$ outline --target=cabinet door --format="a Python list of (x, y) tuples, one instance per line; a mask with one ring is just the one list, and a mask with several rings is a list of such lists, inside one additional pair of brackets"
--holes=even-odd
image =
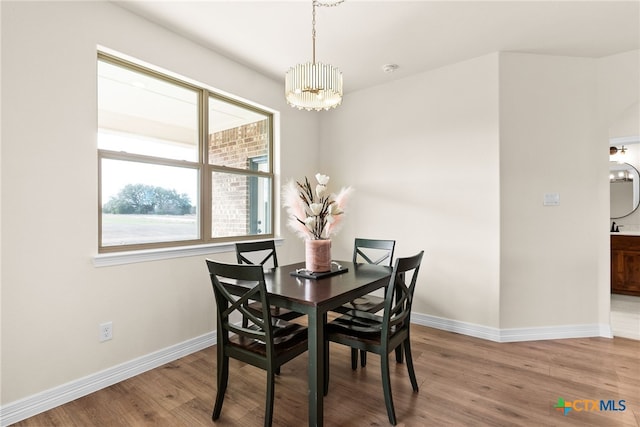
[(625, 293), (640, 294), (640, 252), (631, 252), (623, 251), (623, 264), (624, 268), (623, 272), (624, 276), (624, 280), (619, 290)]
[(611, 250), (611, 291), (615, 292), (623, 288), (624, 284), (624, 261), (623, 252), (618, 250)]

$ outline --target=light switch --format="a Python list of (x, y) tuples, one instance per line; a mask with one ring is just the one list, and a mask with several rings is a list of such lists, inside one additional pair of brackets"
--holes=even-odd
[(544, 196), (543, 205), (546, 206), (558, 206), (560, 203), (560, 198), (558, 193), (545, 193)]

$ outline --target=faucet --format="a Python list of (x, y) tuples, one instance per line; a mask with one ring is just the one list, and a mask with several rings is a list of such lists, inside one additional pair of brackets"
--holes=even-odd
[(620, 230), (616, 227), (616, 223), (614, 220), (613, 223), (612, 223), (610, 232), (617, 232)]

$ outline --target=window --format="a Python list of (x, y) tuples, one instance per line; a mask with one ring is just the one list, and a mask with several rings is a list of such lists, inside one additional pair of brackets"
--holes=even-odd
[(273, 121), (272, 114), (194, 85), (105, 54), (99, 53), (98, 58), (98, 144), (99, 178), (99, 251), (106, 252), (198, 244), (247, 239), (258, 235), (272, 237), (273, 189), (272, 149)]

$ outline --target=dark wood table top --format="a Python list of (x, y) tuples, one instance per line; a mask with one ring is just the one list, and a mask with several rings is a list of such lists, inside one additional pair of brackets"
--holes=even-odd
[(385, 286), (389, 279), (392, 269), (388, 267), (368, 264), (356, 264), (344, 261), (337, 261), (340, 265), (347, 268), (346, 272), (318, 279), (309, 279), (290, 275), (290, 273), (305, 266), (304, 262), (297, 263), (278, 267), (265, 271), (265, 281), (270, 300), (274, 303), (281, 298), (293, 303), (298, 306), (303, 305), (315, 307), (319, 305), (327, 305), (335, 307), (378, 288)]
[[(306, 266), (304, 262), (295, 263), (265, 270), (265, 282), (271, 304), (306, 313), (317, 310), (322, 306), (323, 311), (334, 308), (372, 291), (385, 286), (388, 282), (392, 269), (388, 267), (368, 264), (356, 264), (346, 261), (337, 261), (341, 266), (346, 267), (349, 271), (318, 279), (309, 279), (290, 275), (291, 273)], [(242, 282), (226, 283), (242, 287)]]

